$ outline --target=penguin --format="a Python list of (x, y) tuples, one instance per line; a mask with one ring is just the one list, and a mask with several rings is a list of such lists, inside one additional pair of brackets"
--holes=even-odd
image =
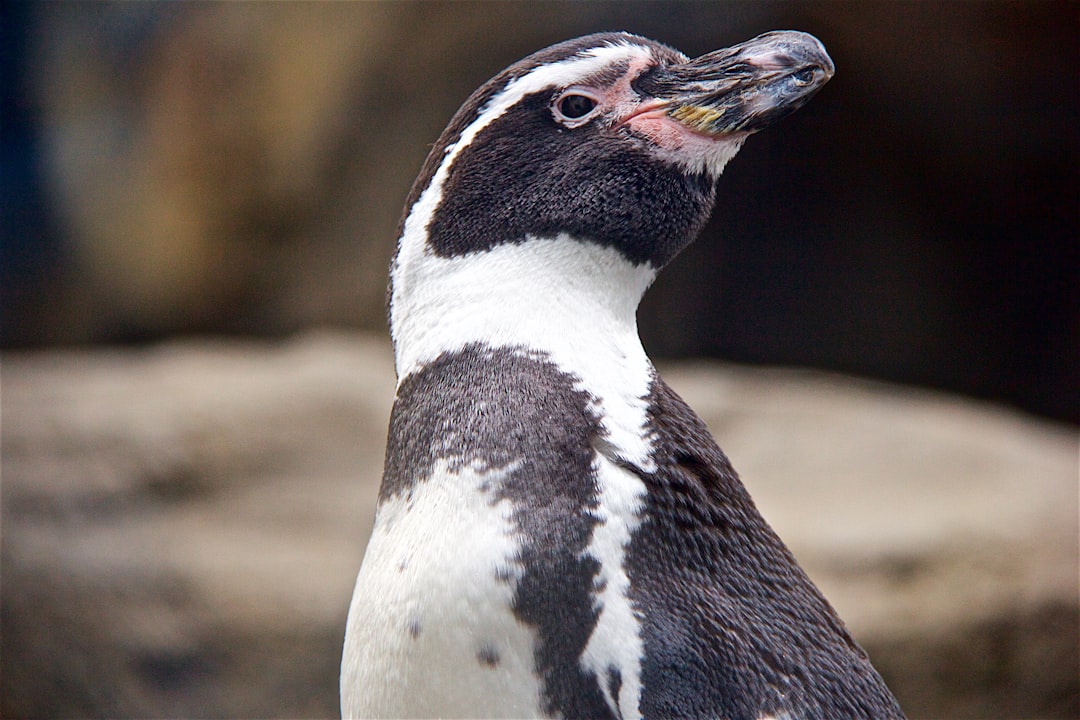
[(713, 210), (720, 173), (750, 135), (800, 107), (830, 79), (835, 68), (823, 45), (810, 34), (777, 31), (693, 59), (659, 42), (626, 33), (598, 33), (552, 45), (508, 67), (469, 96), (435, 144), (407, 198), (391, 268), (387, 308), (398, 377), (374, 526), (358, 576), (347, 620), (340, 678), (343, 717), (784, 718), (902, 718), (902, 710), (844, 624), (764, 519), (702, 420), (662, 380), (641, 346), (635, 319), (638, 303), (660, 269), (697, 236)]

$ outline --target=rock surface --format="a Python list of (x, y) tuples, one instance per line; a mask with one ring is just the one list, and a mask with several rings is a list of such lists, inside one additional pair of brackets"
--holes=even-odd
[[(139, 350), (87, 350), (5, 355), (2, 361), (2, 716), (276, 717), (331, 716), (337, 714), (337, 669), (345, 615), (373, 512), (394, 378), (389, 347), (381, 338), (320, 332), (277, 345), (234, 342), (176, 342)], [(1076, 431), (968, 400), (815, 373), (684, 363), (664, 369), (668, 380), (709, 423), (766, 515), (840, 611), (913, 717), (1075, 717), (1080, 715)]]

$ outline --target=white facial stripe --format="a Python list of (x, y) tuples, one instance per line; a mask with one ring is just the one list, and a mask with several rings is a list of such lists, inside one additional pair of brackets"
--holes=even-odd
[(652, 59), (651, 51), (643, 46), (631, 44), (619, 44), (590, 49), (578, 56), (553, 64), (542, 66), (508, 83), (505, 88), (491, 99), (474, 122), (463, 131), (459, 140), (447, 149), (446, 158), (440, 167), (439, 172), (447, 170), (459, 152), (470, 144), (477, 134), (525, 97), (548, 88), (563, 87), (582, 82), (611, 65), (621, 62), (643, 62)]
[(444, 158), (427, 186), (411, 209), (405, 223), (394, 268), (393, 295), (391, 299), (391, 323), (398, 296), (412, 291), (407, 277), (399, 277), (396, 268), (407, 263), (411, 257), (425, 250), (427, 239), (427, 228), (442, 197), (443, 188), (452, 165), (459, 154), (485, 128), (528, 95), (548, 88), (565, 86), (580, 82), (599, 72), (611, 64), (621, 61), (633, 62), (652, 57), (649, 48), (629, 43), (590, 49), (582, 54), (558, 63), (542, 66), (510, 82), (487, 103), (477, 118), (463, 130), (458, 140), (447, 147)]

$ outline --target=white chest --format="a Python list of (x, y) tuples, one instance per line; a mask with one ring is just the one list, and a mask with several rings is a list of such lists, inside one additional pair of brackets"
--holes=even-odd
[(491, 496), (501, 471), (482, 473), (467, 467), (454, 474), (442, 463), (408, 500), (400, 495), (382, 502), (355, 589), (346, 633), (342, 674), (342, 711), (344, 717), (539, 717), (540, 686), (532, 664), (534, 639), (529, 629), (517, 621), (510, 608), (521, 569), (514, 562), (519, 546), (510, 517), (510, 503)]

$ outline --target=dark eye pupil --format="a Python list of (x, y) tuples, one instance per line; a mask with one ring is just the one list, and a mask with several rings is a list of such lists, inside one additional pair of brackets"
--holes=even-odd
[(566, 96), (559, 101), (559, 111), (566, 117), (572, 119), (580, 118), (589, 113), (596, 105), (595, 101), (585, 95), (572, 94)]

